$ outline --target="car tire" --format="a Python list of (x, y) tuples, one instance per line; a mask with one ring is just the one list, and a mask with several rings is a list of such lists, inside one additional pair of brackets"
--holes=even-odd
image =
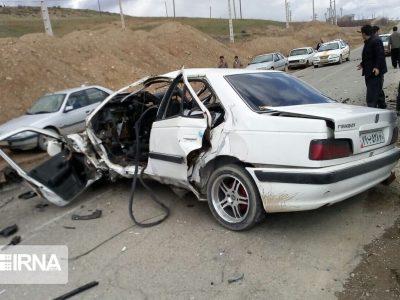
[(319, 66), (318, 65), (314, 65), (314, 68), (318, 68)]
[(346, 59), (347, 62), (351, 61), (350, 60), (350, 53)]
[(340, 55), (338, 64), (342, 64), (343, 63), (343, 59), (342, 55)]
[[(47, 146), (48, 138), (46, 136), (39, 134), (38, 139), (38, 146), (39, 150), (43, 151), (47, 151)], [(44, 128), (44, 129), (58, 134), (58, 131), (56, 129), (52, 128)]]
[(257, 186), (248, 172), (243, 167), (233, 164), (220, 167), (213, 172), (208, 181), (207, 190), (207, 194), (208, 204), (213, 215), (221, 225), (231, 230), (236, 231), (248, 230), (264, 219), (265, 213)]
[(274, 70), (274, 67), (271, 67), (270, 70)]

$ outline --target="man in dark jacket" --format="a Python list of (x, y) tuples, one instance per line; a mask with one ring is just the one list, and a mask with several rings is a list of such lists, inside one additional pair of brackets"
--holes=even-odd
[(370, 25), (366, 25), (361, 28), (361, 32), (364, 40), (364, 47), (362, 53), (362, 61), (358, 67), (358, 69), (362, 69), (362, 75), (364, 76), (367, 89), (366, 102), (369, 107), (386, 108), (385, 100), (382, 96), (382, 92), (384, 79), (384, 75), (387, 71), (387, 68), (385, 58), (384, 49), (381, 40), (374, 36), (372, 27)]

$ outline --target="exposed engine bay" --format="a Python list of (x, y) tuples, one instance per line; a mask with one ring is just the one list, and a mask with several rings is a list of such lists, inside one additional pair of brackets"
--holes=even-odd
[[(93, 130), (96, 135), (102, 142), (108, 154), (111, 161), (122, 166), (126, 166), (133, 163), (136, 153), (136, 143), (138, 142), (135, 137), (134, 126), (136, 122), (147, 108), (154, 106), (158, 108), (164, 94), (163, 93), (153, 94), (147, 91), (141, 91), (134, 94), (126, 93), (118, 94), (105, 106), (97, 114), (92, 121)], [(152, 124), (156, 120), (157, 109), (154, 109), (142, 120), (140, 132), (140, 157), (141, 162), (146, 162), (148, 157), (150, 133)]]

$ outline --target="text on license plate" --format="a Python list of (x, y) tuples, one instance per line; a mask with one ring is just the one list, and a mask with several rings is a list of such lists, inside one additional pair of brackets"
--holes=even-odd
[(385, 142), (385, 138), (383, 133), (384, 132), (380, 130), (378, 131), (370, 132), (361, 134), (360, 136), (361, 142), (361, 148), (362, 148), (378, 144), (383, 143)]

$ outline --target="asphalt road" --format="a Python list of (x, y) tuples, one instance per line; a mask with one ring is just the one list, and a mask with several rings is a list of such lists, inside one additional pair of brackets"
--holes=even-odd
[[(68, 246), (70, 258), (89, 253), (69, 263), (69, 283), (65, 285), (0, 285), (0, 299), (44, 299), (53, 298), (96, 279), (100, 285), (79, 295), (79, 299), (145, 299), (149, 298), (182, 299), (207, 299), (211, 298), (232, 299), (333, 299), (359, 261), (364, 246), (383, 233), (400, 215), (399, 191), (400, 187), (398, 179), (391, 187), (379, 186), (336, 205), (309, 212), (277, 214), (271, 214), (264, 223), (248, 232), (239, 233), (227, 231), (215, 222), (206, 203), (199, 203), (192, 194), (180, 199), (166, 186), (151, 184), (160, 196), (171, 208), (171, 217), (157, 227), (144, 229), (133, 226), (128, 216), (129, 181), (96, 184), (70, 206), (62, 208), (50, 206), (40, 210), (34, 206), (43, 201), (39, 199), (21, 200), (16, 197), (26, 189), (20, 185), (9, 186), (0, 192), (0, 228), (15, 223), (19, 225), (23, 244), (60, 244)], [(349, 103), (361, 103), (364, 96), (364, 88), (361, 76), (355, 68), (360, 50), (353, 52), (352, 61), (339, 65), (316, 69), (310, 68), (296, 72), (297, 76), (319, 88), (333, 98), (350, 98)], [(136, 209), (142, 219), (155, 218), (161, 213), (151, 202), (146, 192), (139, 188)], [(100, 208), (104, 215), (99, 219), (87, 221), (71, 221), (72, 213), (87, 213)], [(388, 87), (400, 79), (400, 72), (390, 71), (385, 82)], [(233, 283), (228, 283), (229, 279), (241, 277), (243, 273), (243, 279)], [(62, 226), (72, 226), (76, 229), (67, 229)], [(0, 244), (9, 240), (1, 239)]]

